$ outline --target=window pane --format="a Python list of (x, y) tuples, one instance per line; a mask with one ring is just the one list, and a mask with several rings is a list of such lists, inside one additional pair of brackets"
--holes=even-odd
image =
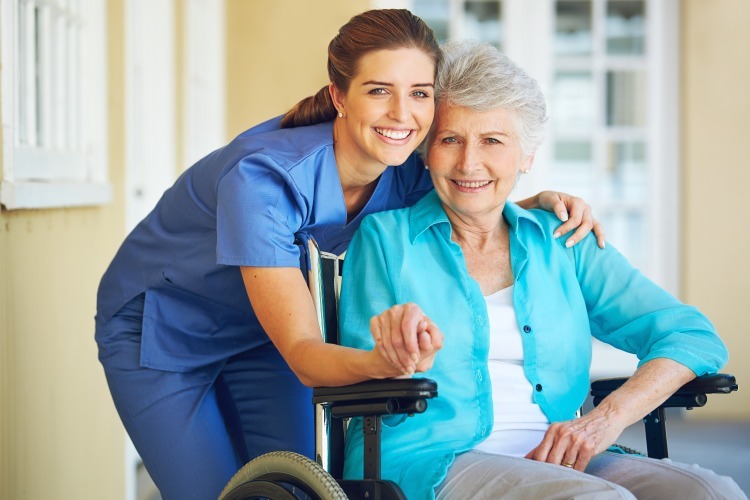
[(646, 235), (647, 223), (643, 213), (644, 208), (635, 210), (627, 210), (617, 209), (602, 214), (601, 221), (607, 232), (607, 240), (613, 244), (630, 262), (634, 267), (642, 269), (647, 266), (647, 254)]
[(640, 55), (644, 53), (645, 24), (645, 9), (643, 0), (609, 0), (607, 7), (606, 36), (607, 40), (607, 53), (615, 55)]
[(591, 73), (586, 71), (558, 71), (555, 76), (553, 91), (553, 103), (551, 109), (552, 118), (555, 129), (562, 131), (590, 130), (594, 124), (594, 102), (592, 98), (594, 94), (594, 85)]
[(645, 126), (645, 104), (646, 96), (645, 81), (643, 73), (639, 71), (607, 71), (606, 104), (606, 123), (610, 126)]
[(467, 38), (477, 39), (491, 44), (501, 49), (502, 34), (501, 11), (501, 5), (499, 1), (466, 1), (465, 6), (465, 21), (464, 32)]
[(433, 31), (437, 41), (441, 44), (445, 43), (449, 38), (450, 0), (414, 0), (413, 5), (413, 13), (423, 19)]
[(591, 1), (557, 1), (556, 9), (555, 54), (560, 55), (590, 55), (592, 51), (592, 24)]
[(606, 182), (604, 186), (606, 199), (616, 202), (621, 202), (637, 204), (642, 204), (648, 202), (648, 192), (645, 144), (641, 141), (634, 141), (630, 142), (612, 142), (607, 145)]
[(591, 143), (587, 141), (557, 141), (554, 146), (554, 165), (551, 173), (552, 183), (556, 189), (566, 192), (573, 192), (585, 199), (592, 199), (593, 179), (593, 148)]

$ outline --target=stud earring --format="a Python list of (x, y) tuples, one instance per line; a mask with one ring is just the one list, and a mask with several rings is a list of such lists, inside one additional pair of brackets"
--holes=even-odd
[(339, 112), (338, 114), (339, 118), (343, 118), (344, 116), (343, 112)]

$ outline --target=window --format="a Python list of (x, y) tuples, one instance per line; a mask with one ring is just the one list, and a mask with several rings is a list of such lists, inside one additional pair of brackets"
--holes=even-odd
[(105, 0), (0, 0), (2, 11), (2, 85), (3, 167), (0, 188), (0, 202), (7, 208), (39, 208), (99, 204), (109, 201), (111, 193), (106, 174), (105, 37)]
[(465, 38), (478, 39), (492, 44), (504, 51), (540, 82), (549, 104), (551, 120), (546, 140), (536, 157), (533, 173), (519, 184), (518, 198), (543, 189), (555, 189), (582, 196), (593, 206), (595, 215), (604, 223), (609, 240), (638, 268), (672, 293), (678, 290), (678, 213), (677, 118), (678, 2), (674, 0), (434, 0), (380, 0), (375, 6), (410, 8), (433, 28), (440, 41)]

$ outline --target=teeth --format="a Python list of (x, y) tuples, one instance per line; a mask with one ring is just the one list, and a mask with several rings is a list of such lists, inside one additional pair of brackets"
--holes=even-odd
[(384, 136), (392, 139), (399, 140), (404, 139), (410, 135), (411, 131), (409, 130), (398, 131), (389, 129), (384, 129), (376, 128), (375, 130), (380, 134)]
[(470, 188), (477, 188), (482, 187), (487, 185), (491, 182), (489, 181), (455, 181), (457, 185), (461, 187)]

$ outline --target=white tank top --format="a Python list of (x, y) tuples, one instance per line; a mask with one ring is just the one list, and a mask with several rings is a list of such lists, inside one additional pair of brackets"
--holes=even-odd
[(540, 443), (549, 425), (549, 421), (538, 405), (532, 402), (533, 387), (525, 376), (523, 366), (524, 357), (521, 334), (513, 305), (513, 285), (485, 297), (489, 319), (490, 343), (488, 364), (491, 381), (494, 416), (493, 430), (486, 440), (477, 445), (475, 449), (490, 453), (522, 457)]

